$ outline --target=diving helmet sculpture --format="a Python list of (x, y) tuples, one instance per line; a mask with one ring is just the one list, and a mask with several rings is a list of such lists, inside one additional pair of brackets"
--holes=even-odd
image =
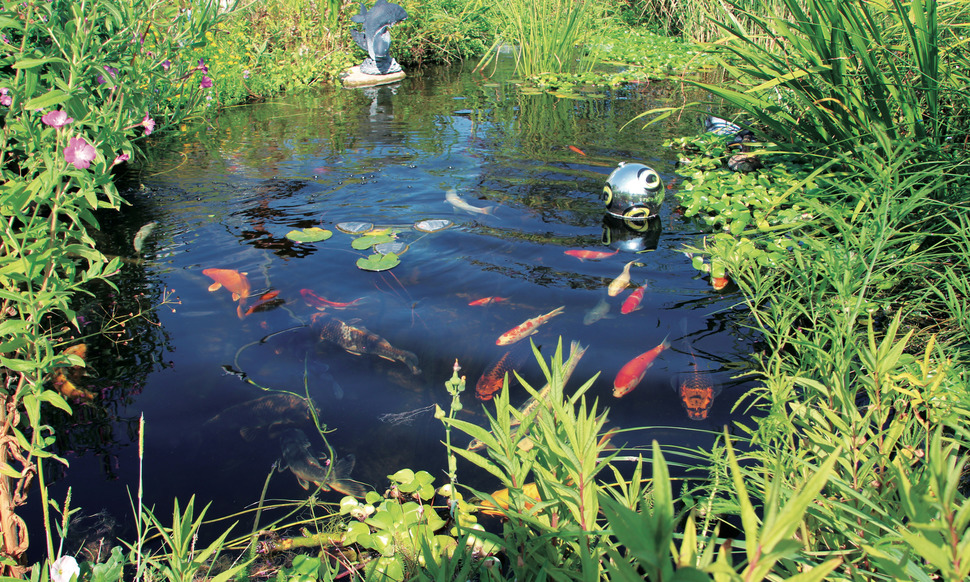
[(401, 71), (401, 67), (393, 57), (389, 55), (391, 40), (390, 31), (391, 27), (407, 18), (407, 12), (399, 5), (390, 3), (386, 0), (377, 0), (369, 11), (362, 2), (360, 13), (351, 17), (352, 21), (363, 25), (363, 31), (355, 30), (351, 32), (352, 38), (369, 55), (360, 66), (360, 72), (369, 75), (384, 75)]
[(664, 197), (664, 185), (658, 173), (644, 164), (620, 162), (618, 166), (609, 176), (604, 187), (602, 197), (609, 214), (622, 220), (632, 227), (645, 224), (648, 218), (657, 216)]

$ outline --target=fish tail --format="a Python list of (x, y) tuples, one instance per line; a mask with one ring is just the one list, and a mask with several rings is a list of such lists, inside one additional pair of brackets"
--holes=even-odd
[(350, 475), (356, 461), (355, 455), (351, 454), (334, 462), (333, 466), (330, 473), (330, 477), (326, 485), (336, 491), (356, 497), (362, 497), (366, 494), (366, 490), (363, 485), (351, 479)]

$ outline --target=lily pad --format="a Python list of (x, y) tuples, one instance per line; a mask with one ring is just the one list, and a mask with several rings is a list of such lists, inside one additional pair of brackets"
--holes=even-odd
[(399, 257), (394, 253), (386, 254), (374, 254), (357, 260), (356, 264), (361, 270), (376, 271), (381, 271), (388, 270), (396, 266), (400, 263)]
[(359, 250), (364, 250), (378, 244), (391, 242), (393, 239), (390, 235), (384, 234), (378, 235), (367, 235), (357, 238), (352, 241), (352, 248)]
[(336, 228), (341, 231), (350, 234), (360, 234), (369, 231), (374, 228), (374, 223), (354, 221), (355, 222), (343, 222), (336, 224)]
[(374, 251), (380, 254), (394, 253), (400, 255), (408, 250), (408, 244), (398, 241), (389, 242), (377, 244), (373, 246)]
[(318, 242), (326, 240), (332, 236), (332, 231), (316, 227), (311, 227), (289, 231), (286, 235), (286, 238), (298, 243), (307, 243)]
[(421, 232), (431, 233), (446, 229), (453, 225), (452, 221), (444, 219), (429, 219), (419, 221), (414, 224), (415, 229)]

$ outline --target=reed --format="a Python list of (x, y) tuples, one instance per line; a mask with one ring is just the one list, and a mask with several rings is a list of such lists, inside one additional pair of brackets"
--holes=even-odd
[(476, 68), (482, 70), (493, 64), (503, 47), (511, 45), (515, 55), (517, 73), (527, 78), (543, 73), (577, 73), (590, 71), (596, 62), (592, 46), (597, 33), (601, 29), (602, 5), (598, 0), (510, 0), (503, 2), (489, 3), (499, 37)]

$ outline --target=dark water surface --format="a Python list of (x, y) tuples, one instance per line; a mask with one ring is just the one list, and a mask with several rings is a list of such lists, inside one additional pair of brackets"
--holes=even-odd
[[(144, 469), (145, 500), (167, 521), (173, 497), (214, 503), (210, 515), (227, 515), (254, 504), (280, 451), (271, 428), (255, 425), (234, 406), (268, 394), (255, 385), (313, 396), (337, 455), (356, 454), (355, 478), (382, 491), (388, 475), (403, 467), (429, 470), (443, 483), (444, 432), (428, 407), (450, 401), (444, 386), (456, 357), (469, 381), (461, 418), (484, 423), (483, 404), (475, 398), (474, 382), (506, 349), (495, 344), (497, 336), (525, 320), (564, 306), (533, 338), (548, 358), (560, 338), (590, 347), (567, 389), (601, 372), (589, 394), (610, 409), (609, 426), (644, 429), (621, 435), (615, 444), (704, 447), (736, 414), (731, 409), (745, 387), (732, 379), (726, 363), (743, 359), (751, 343), (735, 325), (737, 296), (717, 293), (692, 267), (681, 246), (700, 242), (700, 230), (675, 213), (671, 195), (661, 211), (657, 231), (647, 235), (605, 221), (600, 194), (607, 177), (620, 161), (648, 163), (674, 188), (673, 155), (660, 146), (664, 139), (698, 132), (696, 119), (673, 121), (642, 129), (640, 121), (624, 126), (641, 111), (683, 102), (679, 88), (652, 84), (621, 88), (584, 101), (520, 93), (513, 84), (453, 67), (412, 72), (399, 84), (366, 89), (331, 89), (228, 110), (209, 128), (157, 146), (156, 160), (131, 178), (130, 207), (104, 219), (103, 234), (110, 251), (135, 259), (131, 239), (142, 224), (157, 222), (139, 261), (128, 263), (109, 304), (91, 303), (91, 316), (114, 308), (130, 312), (137, 296), (146, 307), (173, 289), (181, 304), (159, 308), (151, 323), (132, 323), (124, 344), (92, 343), (90, 383), (102, 393), (61, 428), (61, 452), (72, 466), (51, 490), (57, 500), (72, 486), (72, 505), (90, 513), (106, 509), (117, 521), (131, 523), (128, 494), (138, 488), (137, 419), (143, 412), (147, 423)], [(318, 310), (300, 294), (305, 289), (336, 302), (361, 301), (332, 315), (382, 336), (395, 347), (415, 353), (421, 372), (372, 355), (351, 355), (334, 344), (320, 341), (309, 323)], [(371, 253), (352, 248), (354, 237), (335, 228), (348, 220), (390, 227), (408, 247), (397, 268), (381, 273), (357, 269), (356, 260)], [(690, 420), (671, 381), (692, 368), (691, 352), (723, 388), (705, 420)], [(241, 312), (267, 291), (279, 296), (243, 319), (227, 289), (210, 291), (209, 267), (247, 272), (253, 294)], [(669, 337), (671, 344), (633, 392), (618, 400), (611, 395), (614, 376), (626, 362)], [(631, 283), (648, 286), (640, 310), (621, 316), (620, 307), (630, 290), (609, 298), (605, 288), (632, 259)], [(270, 479), (268, 498), (296, 499), (308, 495), (288, 471)], [(284, 238), (290, 230), (313, 226), (334, 231), (327, 241), (300, 245)], [(450, 187), (476, 207), (495, 206), (491, 215), (462, 213), (444, 200)], [(610, 250), (619, 246), (629, 249), (595, 262), (567, 256), (566, 249)], [(455, 225), (439, 232), (421, 233), (412, 226), (421, 219), (445, 219)], [(531, 355), (520, 371), (536, 388), (544, 381)], [(462, 465), (459, 475), (486, 489), (494, 485)], [(485, 307), (468, 304), (487, 295), (508, 298)], [(596, 322), (589, 312), (605, 301), (610, 313)], [(511, 400), (521, 403), (526, 392), (514, 383)], [(324, 444), (304, 422), (315, 448)], [(251, 384), (226, 371), (244, 371)]]

